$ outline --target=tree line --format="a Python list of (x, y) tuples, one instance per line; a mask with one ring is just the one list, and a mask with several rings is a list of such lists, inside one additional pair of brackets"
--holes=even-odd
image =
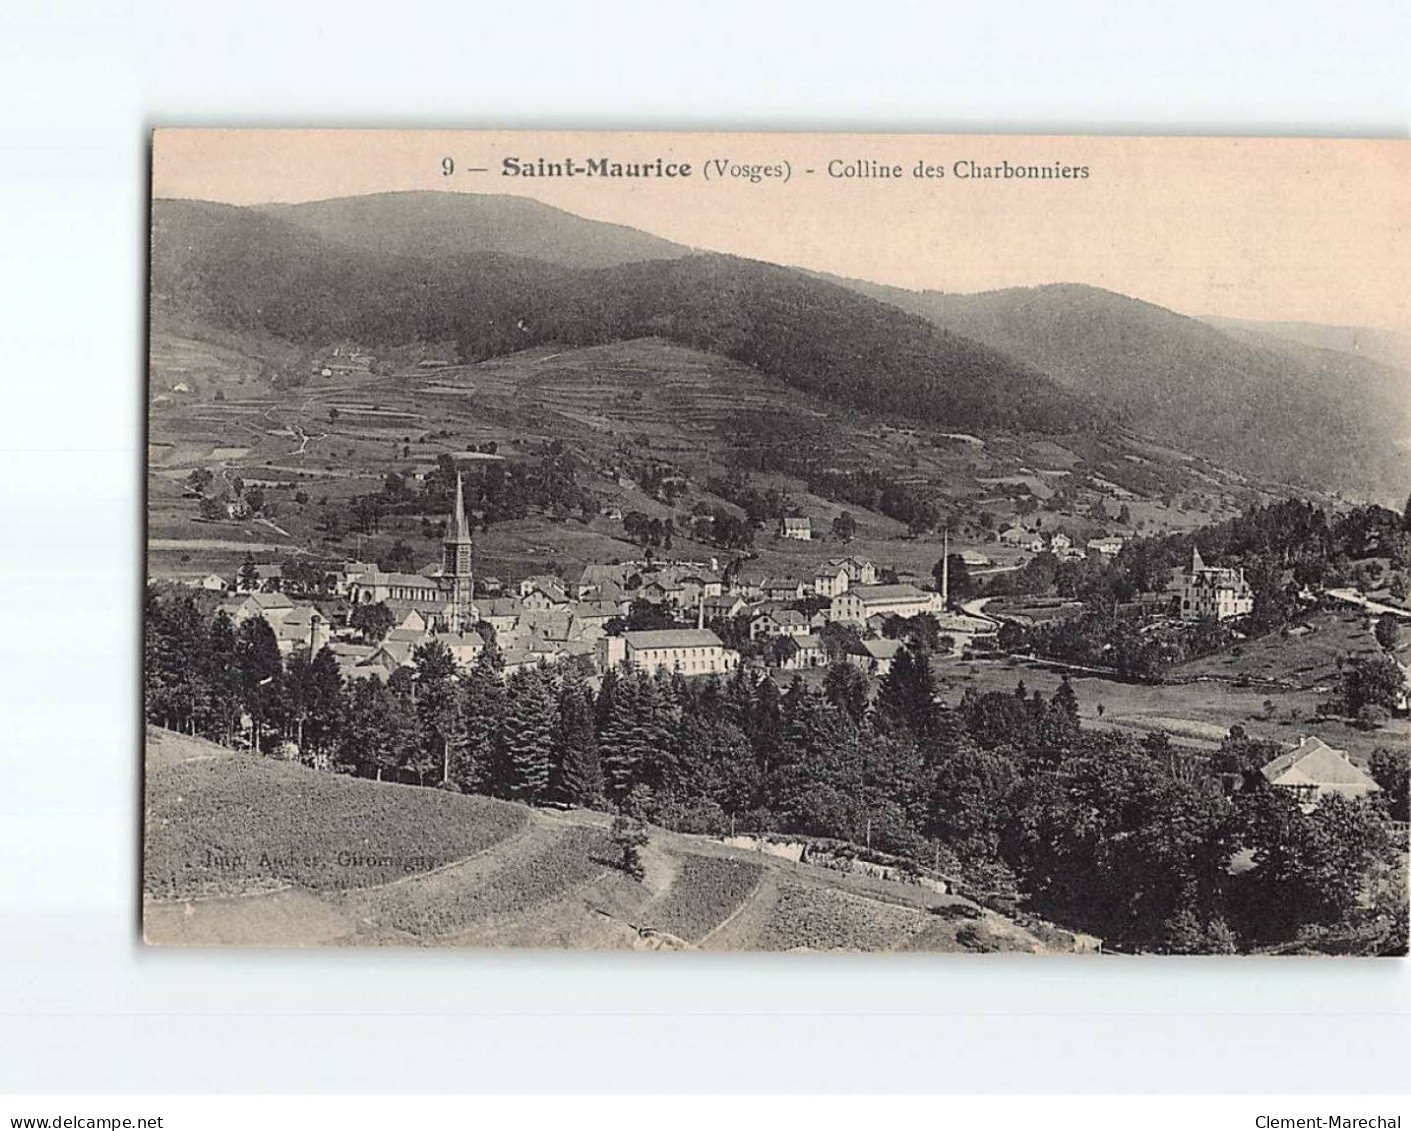
[[(153, 593), (148, 594), (145, 693), (149, 722), (233, 745), (247, 732), (255, 752), (293, 754), (311, 765), (365, 777), (488, 794), (531, 804), (591, 806), (689, 833), (757, 832), (831, 838), (939, 868), (995, 898), (1134, 949), (1210, 951), (1290, 944), (1381, 953), (1405, 944), (1404, 895), (1374, 880), (1395, 870), (1387, 801), (1330, 799), (1309, 815), (1263, 780), (1234, 748), (1225, 761), (1182, 754), (1162, 742), (1080, 727), (1076, 694), (1066, 682), (1049, 698), (1028, 691), (971, 693), (945, 707), (922, 642), (904, 650), (876, 686), (848, 664), (832, 665), (817, 688), (797, 678), (785, 687), (751, 672), (695, 679), (612, 670), (595, 690), (576, 670), (522, 669), (505, 678), (492, 649), (470, 670), (459, 670), (442, 645), (427, 644), (388, 679), (342, 680), (331, 652), (283, 658), (265, 621), (203, 617), (190, 599)], [(1391, 785), (1405, 777), (1405, 759), (1381, 767)], [(1253, 863), (1242, 873), (1231, 866), (1243, 851)]]

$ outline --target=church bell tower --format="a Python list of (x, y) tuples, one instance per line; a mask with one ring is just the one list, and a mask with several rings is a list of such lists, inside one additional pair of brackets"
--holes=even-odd
[(469, 628), (472, 622), (473, 580), (472, 557), (473, 545), (464, 505), (462, 477), (458, 471), (454, 512), (449, 517), (443, 547), (441, 586), (450, 606), (448, 630), (458, 634)]

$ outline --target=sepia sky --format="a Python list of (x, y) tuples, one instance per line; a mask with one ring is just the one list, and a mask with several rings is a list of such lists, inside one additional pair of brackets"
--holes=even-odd
[[(246, 204), (299, 201), (386, 191), (424, 190), (508, 193), (527, 196), (588, 218), (626, 224), (687, 245), (908, 287), (964, 292), (1055, 282), (1084, 282), (1145, 299), (1187, 314), (1376, 327), (1411, 333), (1411, 142), (1237, 139), (973, 137), (791, 134), (465, 133), (425, 131), (161, 130), (153, 143), (153, 195)], [(677, 180), (535, 179), (499, 175), (506, 158), (691, 162), (695, 175)], [(1087, 166), (1086, 179), (1006, 180), (955, 177), (957, 161), (992, 167), (1001, 164)], [(791, 165), (790, 180), (705, 179), (704, 166), (714, 158), (738, 165)], [(830, 177), (829, 162), (901, 165), (899, 179)], [(910, 174), (919, 161), (946, 170), (941, 179), (917, 179)], [(454, 176), (441, 174), (447, 155), (457, 163)]]

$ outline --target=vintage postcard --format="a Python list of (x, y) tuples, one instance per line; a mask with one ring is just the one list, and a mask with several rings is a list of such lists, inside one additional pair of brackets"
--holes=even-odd
[(1411, 144), (1400, 141), (763, 134), (529, 133), (167, 129), (153, 135), (144, 687), (143, 933), (150, 944), (1399, 956), (1407, 950), (1408, 666), (1411, 650)]

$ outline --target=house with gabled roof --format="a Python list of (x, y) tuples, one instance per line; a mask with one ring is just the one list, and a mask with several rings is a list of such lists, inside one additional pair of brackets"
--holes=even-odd
[(820, 565), (812, 572), (812, 589), (814, 594), (820, 597), (832, 598), (848, 588), (852, 580), (848, 570), (841, 561), (834, 559)]
[(1330, 746), (1314, 735), (1302, 739), (1294, 750), (1275, 758), (1261, 768), (1261, 773), (1273, 787), (1291, 792), (1306, 812), (1316, 808), (1322, 798), (1333, 792), (1351, 798), (1360, 798), (1376, 792), (1381, 788), (1373, 778), (1349, 759), (1345, 751)]
[(882, 638), (876, 639), (862, 640), (849, 648), (847, 658), (848, 662), (865, 673), (881, 676), (888, 674), (896, 657), (905, 646), (900, 640)]
[(779, 645), (781, 657), (779, 666), (784, 670), (798, 670), (826, 666), (828, 659), (825, 643), (820, 636), (811, 633), (806, 635), (782, 637)]

